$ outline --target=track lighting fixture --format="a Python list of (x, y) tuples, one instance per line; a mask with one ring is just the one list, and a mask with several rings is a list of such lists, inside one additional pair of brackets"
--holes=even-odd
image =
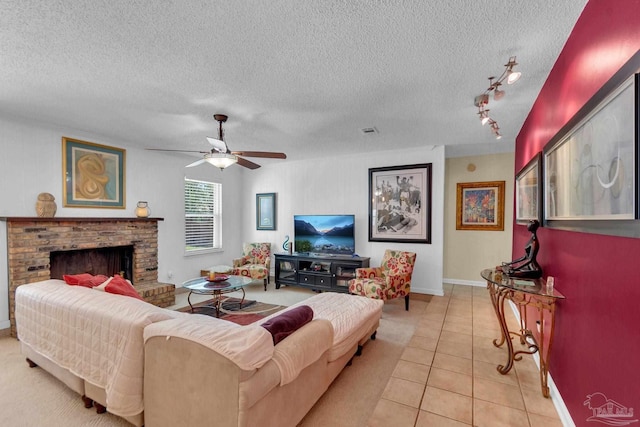
[(490, 85), (482, 94), (475, 97), (474, 100), (474, 104), (478, 109), (478, 113), (482, 125), (486, 125), (488, 123), (496, 139), (501, 139), (500, 129), (497, 122), (488, 115), (489, 109), (485, 108), (489, 102), (489, 97), (492, 92), (494, 101), (498, 101), (505, 97), (505, 91), (499, 88), (506, 79), (507, 84), (514, 84), (521, 76), (521, 72), (512, 70), (517, 64), (515, 56), (509, 58), (508, 64), (505, 64), (505, 69), (501, 75), (497, 78), (495, 76), (489, 77)]

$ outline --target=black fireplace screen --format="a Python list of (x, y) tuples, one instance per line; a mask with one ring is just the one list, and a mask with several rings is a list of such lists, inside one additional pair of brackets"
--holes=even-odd
[(133, 246), (118, 246), (114, 247), (97, 248), (65, 251), (50, 252), (50, 278), (62, 279), (64, 274), (72, 274), (89, 273), (95, 275), (100, 274), (108, 276), (119, 274), (132, 281)]

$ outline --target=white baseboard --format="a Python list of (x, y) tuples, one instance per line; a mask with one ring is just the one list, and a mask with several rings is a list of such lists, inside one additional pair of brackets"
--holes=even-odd
[(8, 320), (2, 320), (4, 321), (0, 321), (0, 329), (6, 329), (10, 328), (10, 321)]
[(486, 287), (486, 282), (484, 281), (474, 281), (457, 279), (453, 279), (443, 278), (443, 283), (445, 283), (457, 285), (464, 285), (471, 286)]
[[(559, 391), (556, 386), (550, 373), (547, 373), (548, 379), (548, 385), (551, 399), (562, 423), (566, 427), (575, 427), (575, 424), (563, 400)], [(517, 306), (512, 301), (508, 301), (512, 310), (518, 322), (520, 322), (520, 315)], [(533, 356), (533, 358), (539, 371), (540, 369), (540, 357), (537, 351)]]

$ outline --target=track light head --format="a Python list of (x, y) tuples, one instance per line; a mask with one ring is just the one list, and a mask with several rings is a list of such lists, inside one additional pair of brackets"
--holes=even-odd
[(515, 56), (511, 56), (503, 72), (498, 78), (494, 76), (489, 77), (490, 84), (483, 94), (479, 95), (474, 98), (474, 105), (478, 108), (478, 112), (482, 125), (489, 123), (492, 131), (497, 139), (501, 139), (500, 129), (496, 121), (489, 117), (487, 108), (485, 111), (485, 107), (489, 102), (489, 94), (493, 91), (493, 99), (497, 101), (505, 97), (505, 91), (499, 88), (506, 79), (508, 85), (514, 83), (521, 77), (521, 72), (512, 70), (517, 64)]

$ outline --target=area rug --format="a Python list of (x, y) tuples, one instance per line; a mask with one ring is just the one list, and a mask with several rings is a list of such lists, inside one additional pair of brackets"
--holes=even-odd
[[(229, 297), (223, 300), (219, 318), (241, 325), (246, 325), (257, 321), (274, 313), (286, 308), (286, 306), (264, 303), (253, 300), (244, 300), (240, 306), (241, 299)], [(211, 307), (212, 299), (193, 305), (194, 309), (193, 313), (208, 315), (213, 317), (217, 316), (215, 308)], [(176, 310), (183, 312), (192, 312), (189, 306)]]

